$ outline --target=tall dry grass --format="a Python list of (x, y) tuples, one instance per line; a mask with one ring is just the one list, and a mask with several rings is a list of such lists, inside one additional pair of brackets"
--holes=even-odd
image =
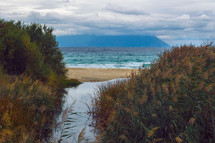
[(152, 64), (150, 69), (141, 69), (138, 75), (133, 75), (129, 81), (123, 83), (119, 83), (105, 87), (101, 87), (99, 90), (99, 97), (94, 102), (94, 110), (95, 126), (99, 129), (101, 142), (108, 142), (115, 143), (126, 142), (130, 143), (147, 142), (175, 142), (179, 143), (184, 142), (215, 142), (215, 47), (209, 45), (197, 47), (184, 45), (186, 46), (176, 47), (166, 51), (158, 57), (160, 58)]
[(57, 104), (59, 108), (61, 99), (60, 95), (56, 96), (58, 91), (54, 88), (37, 80), (35, 81), (32, 80), (31, 77), (27, 77), (23, 75), (18, 77), (16, 76), (10, 76), (3, 73), (1, 68), (0, 73), (0, 94), (1, 92), (0, 99), (0, 142), (39, 142), (44, 141), (44, 139), (50, 135), (51, 131), (51, 127), (53, 120), (54, 111), (57, 109)]

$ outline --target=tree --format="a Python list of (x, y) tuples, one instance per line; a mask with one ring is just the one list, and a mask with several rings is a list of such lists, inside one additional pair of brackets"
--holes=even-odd
[(7, 72), (9, 74), (21, 74), (23, 73), (31, 75), (36, 78), (45, 81), (49, 80), (50, 76), (53, 75), (60, 76), (64, 76), (65, 72), (65, 65), (63, 62), (63, 56), (58, 47), (58, 43), (55, 36), (53, 34), (53, 28), (50, 28), (45, 25), (42, 25), (34, 23), (29, 25), (25, 25), (19, 21), (19, 22), (15, 23), (14, 21), (8, 21), (0, 20), (0, 63)]
[(27, 72), (31, 74), (38, 74), (42, 64), (42, 56), (37, 47), (36, 44), (32, 43), (29, 36), (25, 31), (21, 29), (16, 25), (15, 25), (13, 21), (7, 22), (1, 21), (0, 24), (0, 36), (1, 34), (0, 43), (0, 58), (0, 63), (9, 74), (21, 74), (25, 72)]
[(64, 75), (65, 73), (65, 65), (63, 62), (63, 56), (59, 49), (58, 48), (58, 43), (56, 40), (56, 36), (53, 35), (53, 28), (50, 28), (45, 25), (42, 25), (44, 26), (34, 23), (33, 24), (25, 26), (24, 29), (27, 31), (31, 38), (31, 42), (35, 42), (38, 46), (40, 51), (42, 54), (44, 58), (44, 63), (48, 65), (57, 75)]

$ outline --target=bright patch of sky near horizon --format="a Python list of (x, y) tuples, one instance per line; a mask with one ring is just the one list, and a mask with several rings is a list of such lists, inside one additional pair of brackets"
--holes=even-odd
[(204, 40), (215, 40), (215, 0), (138, 0), (65, 0), (51, 0), (47, 1), (41, 0), (0, 0), (0, 18), (8, 20), (20, 20), (26, 23), (34, 22), (51, 26), (55, 29), (55, 33), (57, 36), (64, 35), (86, 34), (109, 35), (122, 35), (126, 34), (135, 35), (154, 35), (170, 44), (182, 44), (188, 42), (198, 42)]

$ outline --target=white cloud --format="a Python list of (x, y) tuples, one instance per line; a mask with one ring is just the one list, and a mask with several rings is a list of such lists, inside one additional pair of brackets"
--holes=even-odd
[(54, 27), (55, 30), (55, 34), (59, 35), (80, 34), (110, 34), (114, 35), (123, 34), (128, 34), (155, 35), (164, 40), (185, 39), (215, 39), (215, 1), (213, 0), (163, 0), (116, 0), (65, 0), (52, 0), (48, 1), (40, 0), (8, 0), (6, 1), (0, 0), (0, 17), (6, 19), (21, 20), (27, 23), (36, 22)]
[(177, 17), (178, 19), (185, 20), (190, 20), (190, 16), (186, 14), (183, 15), (179, 17)]
[(129, 6), (125, 7), (123, 7), (119, 5), (107, 4), (107, 5), (104, 9), (104, 10), (116, 13), (128, 15), (148, 15), (150, 14), (142, 9), (135, 9)]
[(198, 17), (201, 19), (204, 20), (210, 20), (210, 17), (204, 14)]

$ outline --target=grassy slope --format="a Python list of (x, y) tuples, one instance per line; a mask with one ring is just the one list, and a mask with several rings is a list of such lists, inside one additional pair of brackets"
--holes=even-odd
[(141, 70), (138, 75), (133, 75), (129, 81), (122, 83), (113, 84), (106, 87), (100, 87), (99, 94), (99, 98), (94, 100), (95, 106), (94, 115), (96, 123), (95, 124), (101, 133), (100, 137), (102, 142), (127, 142), (131, 143), (138, 142), (192, 142), (215, 142), (215, 60), (215, 48), (209, 45), (202, 47), (195, 47), (191, 46), (183, 46), (174, 48), (169, 51), (165, 51), (161, 57), (152, 65), (151, 69)]

